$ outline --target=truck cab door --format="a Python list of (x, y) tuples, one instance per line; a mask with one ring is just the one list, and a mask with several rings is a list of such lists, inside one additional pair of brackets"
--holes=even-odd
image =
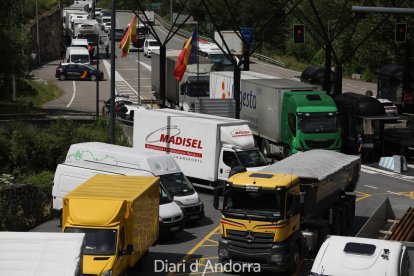
[(240, 166), (240, 164), (236, 155), (234, 151), (229, 149), (223, 148), (221, 148), (220, 159), (219, 157), (218, 168), (218, 179), (223, 180), (227, 180), (231, 169), (236, 166)]
[(128, 266), (130, 256), (132, 256), (127, 251), (126, 234), (123, 225), (120, 229), (118, 237), (117, 249), (117, 253), (113, 268), (113, 274), (116, 275), (122, 275), (126, 270)]

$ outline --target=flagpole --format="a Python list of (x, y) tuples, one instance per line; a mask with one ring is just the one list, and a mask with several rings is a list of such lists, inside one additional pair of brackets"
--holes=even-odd
[(112, 0), (111, 11), (111, 34), (110, 32), (111, 38), (111, 61), (110, 84), (110, 137), (110, 143), (113, 144), (115, 143), (115, 32), (116, 10), (116, 0)]

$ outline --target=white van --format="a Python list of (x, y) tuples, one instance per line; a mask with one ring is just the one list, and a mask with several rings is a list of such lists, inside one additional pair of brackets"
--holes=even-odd
[(160, 49), (160, 45), (157, 40), (153, 39), (149, 39), (147, 38), (144, 42), (144, 56), (151, 57), (151, 53), (155, 50), (159, 50)]
[(86, 65), (90, 65), (91, 64), (90, 61), (89, 51), (83, 47), (68, 47), (66, 50), (66, 61), (64, 62), (71, 63), (78, 63)]
[[(57, 166), (54, 177), (54, 183), (52, 191), (53, 204), (52, 215), (54, 217), (60, 217), (62, 209), (62, 199), (65, 195), (96, 174), (109, 174), (135, 176), (153, 176), (151, 172), (141, 171), (110, 165), (81, 161), (80, 161), (75, 164), (70, 164), (64, 163)], [(184, 225), (184, 215), (181, 209), (177, 204), (165, 190), (162, 186), (160, 192), (159, 220), (160, 230), (160, 234), (175, 232), (181, 230)]]
[[(204, 206), (193, 186), (182, 172), (172, 156), (164, 153), (144, 153), (132, 148), (110, 144), (95, 142), (85, 142), (87, 143), (72, 144), (68, 152), (64, 164), (76, 166), (78, 164), (85, 166), (88, 164), (96, 166), (98, 164), (111, 166), (107, 168), (109, 173), (116, 173), (130, 175), (145, 175), (160, 176), (161, 184), (174, 200), (181, 208), (186, 218), (192, 220), (204, 218)], [(71, 184), (61, 183), (55, 172), (55, 177), (53, 189), (53, 209), (61, 209), (62, 201), (63, 196), (75, 187), (66, 187)]]

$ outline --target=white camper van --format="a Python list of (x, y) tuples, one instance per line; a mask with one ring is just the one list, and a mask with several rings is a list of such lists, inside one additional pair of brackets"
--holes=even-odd
[[(76, 184), (65, 176), (61, 176), (59, 170), (70, 168), (72, 174), (81, 174), (82, 169), (88, 171), (101, 169), (101, 173), (131, 175), (142, 175), (159, 176), (161, 181), (161, 185), (173, 199), (175, 203), (179, 205), (184, 214), (186, 219), (200, 219), (204, 217), (204, 206), (192, 185), (186, 178), (173, 158), (169, 155), (162, 153), (142, 153), (132, 148), (97, 142), (86, 142), (72, 145), (69, 150), (64, 164), (59, 165), (55, 173), (54, 184), (52, 192), (53, 196), (53, 209), (57, 210), (61, 210), (63, 196), (81, 183)], [(160, 217), (168, 217), (166, 213), (161, 214), (161, 211), (168, 212), (168, 208), (160, 208)], [(84, 172), (84, 174), (92, 174), (89, 172)]]
[(90, 58), (88, 50), (83, 47), (68, 47), (66, 51), (66, 58), (65, 62), (70, 63), (78, 63), (86, 65), (90, 65)]

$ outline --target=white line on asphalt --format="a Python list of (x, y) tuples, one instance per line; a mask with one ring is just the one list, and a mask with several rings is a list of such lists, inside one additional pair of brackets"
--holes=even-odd
[(377, 190), (378, 188), (373, 186), (367, 185), (363, 185), (366, 187), (371, 188)]
[[(140, 61), (139, 62), (143, 67), (144, 67), (150, 71), (151, 71), (151, 66), (147, 64)], [(136, 62), (138, 62), (138, 61), (137, 59)]]
[(72, 97), (70, 101), (66, 107), (70, 107), (70, 106), (72, 103), (76, 95), (76, 83), (77, 82), (73, 81), (73, 93)]
[(385, 191), (388, 193), (396, 195), (400, 195), (400, 194), (390, 191)]

